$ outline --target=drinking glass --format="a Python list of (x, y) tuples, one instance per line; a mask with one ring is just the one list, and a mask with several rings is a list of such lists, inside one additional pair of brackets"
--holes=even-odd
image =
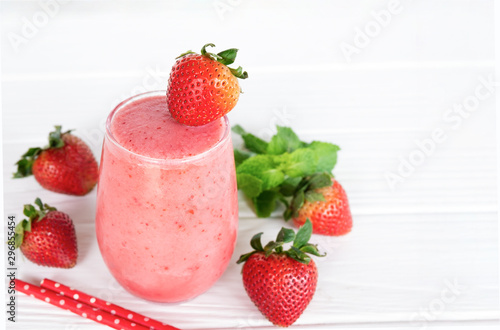
[[(238, 210), (234, 160), (228, 117), (207, 125), (222, 125), (214, 144), (207, 149), (188, 156), (180, 157), (175, 156), (153, 157), (142, 154), (140, 150), (131, 150), (118, 141), (117, 137), (120, 133), (114, 126), (114, 120), (124, 108), (136, 107), (141, 112), (141, 104), (153, 99), (165, 98), (165, 108), (166, 112), (166, 91), (154, 91), (134, 96), (122, 102), (110, 114), (107, 120), (101, 159), (97, 196), (96, 233), (101, 254), (111, 274), (129, 292), (144, 299), (161, 302), (179, 302), (195, 297), (210, 288), (224, 272), (233, 253), (237, 234)], [(173, 130), (168, 137), (182, 144), (182, 148), (188, 149), (207, 136), (197, 136), (196, 129), (182, 125), (177, 127), (179, 131)], [(190, 136), (183, 135), (184, 141), (175, 140), (180, 133), (191, 129), (195, 132)]]

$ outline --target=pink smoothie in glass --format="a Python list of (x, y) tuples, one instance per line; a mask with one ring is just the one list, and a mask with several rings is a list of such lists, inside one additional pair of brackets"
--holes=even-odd
[(165, 92), (151, 92), (136, 96), (120, 104), (109, 116), (100, 167), (98, 190), (96, 224), (97, 237), (102, 256), (111, 273), (123, 287), (133, 294), (148, 300), (164, 302), (175, 302), (190, 299), (209, 289), (224, 272), (232, 255), (236, 239), (238, 215), (237, 193), (233, 153), (227, 118), (199, 127), (191, 127), (180, 124), (173, 120), (167, 108)]

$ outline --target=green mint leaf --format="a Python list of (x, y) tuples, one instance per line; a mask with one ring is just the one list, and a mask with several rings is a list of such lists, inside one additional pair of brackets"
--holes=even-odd
[(293, 241), (295, 237), (295, 233), (294, 230), (282, 227), (279, 233), (278, 233), (276, 241), (286, 243), (294, 242)]
[(246, 131), (239, 125), (234, 125), (231, 129), (233, 132), (239, 135), (247, 134), (246, 133)]
[(262, 190), (268, 190), (278, 186), (284, 181), (285, 177), (284, 173), (280, 170), (276, 169), (276, 165), (271, 156), (267, 155), (257, 155), (246, 160), (238, 166), (237, 170), (237, 174), (245, 173), (254, 176), (262, 181)]
[(272, 137), (267, 149), (267, 154), (280, 155), (286, 152), (290, 153), (304, 146), (298, 137), (291, 128), (285, 127), (277, 126), (277, 133)]
[(331, 173), (336, 164), (337, 160), (337, 153), (340, 149), (338, 146), (330, 143), (317, 141), (314, 141), (308, 145), (308, 149), (313, 150), (317, 158), (317, 165), (316, 172), (326, 172)]
[(307, 191), (305, 194), (305, 200), (312, 203), (312, 202), (321, 201), (325, 201), (323, 194), (317, 192), (311, 191)]
[(296, 235), (295, 239), (292, 246), (298, 249), (302, 248), (309, 240), (312, 234), (312, 224), (308, 218), (305, 223), (298, 231)]
[(238, 51), (239, 50), (235, 48), (231, 48), (218, 53), (217, 55), (218, 55), (222, 58), (218, 61), (221, 63), (225, 65), (229, 65), (233, 63), (234, 63)]
[(234, 149), (235, 166), (238, 167), (242, 162), (251, 157), (251, 154), (248, 152), (242, 150), (236, 149)]
[(263, 190), (266, 190), (271, 189), (277, 187), (284, 181), (285, 177), (284, 173), (281, 171), (277, 169), (269, 169), (271, 170), (264, 171), (262, 174), (263, 186)]
[(247, 197), (252, 198), (253, 198), (259, 195), (262, 191), (262, 180), (250, 174), (242, 173), (237, 173), (237, 183), (238, 189), (243, 191)]
[(241, 136), (245, 144), (245, 147), (249, 150), (258, 154), (265, 154), (267, 151), (268, 142), (265, 141), (252, 134), (248, 133), (239, 125), (236, 125), (232, 127), (232, 131), (237, 134)]
[(250, 244), (252, 248), (257, 251), (264, 251), (264, 250), (261, 243), (261, 237), (263, 233), (264, 232), (260, 232), (252, 237)]
[(275, 164), (272, 158), (267, 155), (257, 155), (248, 159), (241, 164), (240, 165), (237, 170), (237, 173), (245, 173), (253, 175), (260, 178), (265, 171), (271, 170), (275, 168)]
[(265, 154), (267, 151), (268, 143), (265, 141), (252, 134), (248, 133), (242, 135), (242, 138), (245, 144), (245, 147), (249, 150), (258, 154)]
[(306, 149), (298, 149), (290, 154), (285, 165), (284, 171), (288, 176), (293, 177), (300, 177), (307, 176), (315, 172), (317, 164), (317, 159), (313, 151)]
[(276, 203), (280, 196), (278, 192), (269, 190), (263, 192), (253, 200), (257, 216), (261, 218), (265, 218), (269, 217), (276, 207)]

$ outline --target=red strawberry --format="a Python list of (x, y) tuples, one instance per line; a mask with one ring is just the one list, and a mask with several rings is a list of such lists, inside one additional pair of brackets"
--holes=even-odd
[(35, 178), (44, 188), (55, 192), (73, 195), (84, 195), (91, 191), (97, 182), (98, 176), (98, 165), (89, 147), (79, 138), (73, 135), (69, 131), (62, 133), (61, 126), (55, 126), (56, 130), (49, 134), (49, 145), (44, 148), (30, 148), (16, 164), (18, 165), (18, 170), (14, 175), (15, 178), (25, 177), (33, 174)]
[(221, 118), (234, 108), (239, 98), (240, 90), (237, 78), (244, 79), (248, 77), (247, 72), (243, 72), (242, 68), (233, 69), (226, 66), (234, 62), (238, 50), (233, 48), (215, 54), (206, 52), (206, 46), (214, 47), (214, 44), (206, 44), (201, 51), (201, 55), (189, 51), (181, 55), (172, 68), (167, 89), (167, 100), (168, 108), (173, 118), (183, 124), (190, 126), (201, 126)]
[(42, 204), (41, 200), (37, 198), (34, 203), (40, 208), (36, 210), (35, 206), (28, 204), (24, 206), (24, 214), (30, 219), (21, 221), (16, 227), (15, 232), (15, 248), (20, 247), (20, 249), (27, 259), (39, 265), (51, 267), (66, 268), (71, 268), (75, 266), (78, 254), (76, 236), (74, 226), (72, 220), (67, 214), (58, 211), (54, 208), (46, 204)]
[(306, 219), (310, 219), (313, 224), (313, 233), (334, 236), (338, 236), (346, 234), (350, 232), (352, 228), (352, 218), (346, 193), (338, 181), (334, 180), (332, 185), (320, 188), (314, 190), (314, 193), (322, 195), (323, 199), (307, 199), (307, 192), (306, 198), (303, 204), (299, 209), (298, 213), (293, 218), (293, 222), (295, 226), (300, 227), (305, 223)]
[[(260, 239), (262, 233), (255, 235), (251, 241), (251, 245), (255, 250), (240, 257), (238, 263), (245, 262), (242, 270), (243, 282), (246, 291), (252, 301), (265, 317), (275, 325), (287, 327), (293, 324), (304, 311), (312, 299), (316, 289), (318, 275), (315, 263), (306, 253), (310, 253), (317, 256), (321, 256), (318, 251), (316, 246), (308, 243), (312, 230), (311, 222), (307, 221), (305, 225), (299, 229), (296, 236), (292, 229), (282, 228), (277, 237), (276, 242), (270, 242), (263, 248)], [(282, 245), (293, 241), (293, 245), (289, 250), (283, 251)]]

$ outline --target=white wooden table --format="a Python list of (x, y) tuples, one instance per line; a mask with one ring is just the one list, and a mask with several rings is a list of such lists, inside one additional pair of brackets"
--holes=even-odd
[[(183, 304), (157, 304), (138, 299), (125, 292), (110, 275), (100, 256), (94, 231), (95, 191), (84, 197), (72, 197), (44, 191), (32, 178), (13, 180), (14, 163), (30, 146), (44, 146), (47, 134), (56, 123), (75, 130), (75, 134), (86, 140), (99, 158), (105, 118), (115, 104), (126, 97), (145, 90), (165, 89), (169, 72), (176, 56), (189, 48), (198, 51), (205, 42), (214, 42), (220, 50), (232, 47), (241, 48), (237, 61), (251, 76), (241, 83), (244, 92), (236, 109), (229, 115), (230, 121), (265, 138), (272, 134), (275, 124), (292, 126), (304, 140), (326, 140), (342, 146), (335, 174), (349, 195), (354, 221), (353, 232), (341, 238), (318, 236), (312, 238), (328, 256), (317, 260), (320, 275), (317, 292), (305, 313), (292, 328), (301, 329), (343, 329), (362, 328), (393, 329), (499, 329), (499, 245), (496, 162), (495, 97), (496, 87), (483, 82), (494, 78), (494, 32), (493, 1), (348, 1), (247, 1), (241, 0), (117, 2), (79, 1), (65, 3), (54, 1), (4, 1), (0, 2), (4, 212), (22, 217), (22, 206), (38, 197), (74, 217), (80, 253), (77, 266), (69, 271), (36, 266), (18, 255), (18, 278), (35, 283), (45, 276), (183, 329), (273, 329), (252, 304), (243, 289), (237, 257), (248, 250), (251, 235), (262, 230), (269, 239), (285, 224), (277, 212), (273, 219), (257, 219), (240, 198), (240, 227), (236, 250), (229, 268), (215, 286), (203, 295)], [(21, 294), (17, 296), (16, 323), (7, 322), (7, 329), (104, 329), (105, 327)]]

